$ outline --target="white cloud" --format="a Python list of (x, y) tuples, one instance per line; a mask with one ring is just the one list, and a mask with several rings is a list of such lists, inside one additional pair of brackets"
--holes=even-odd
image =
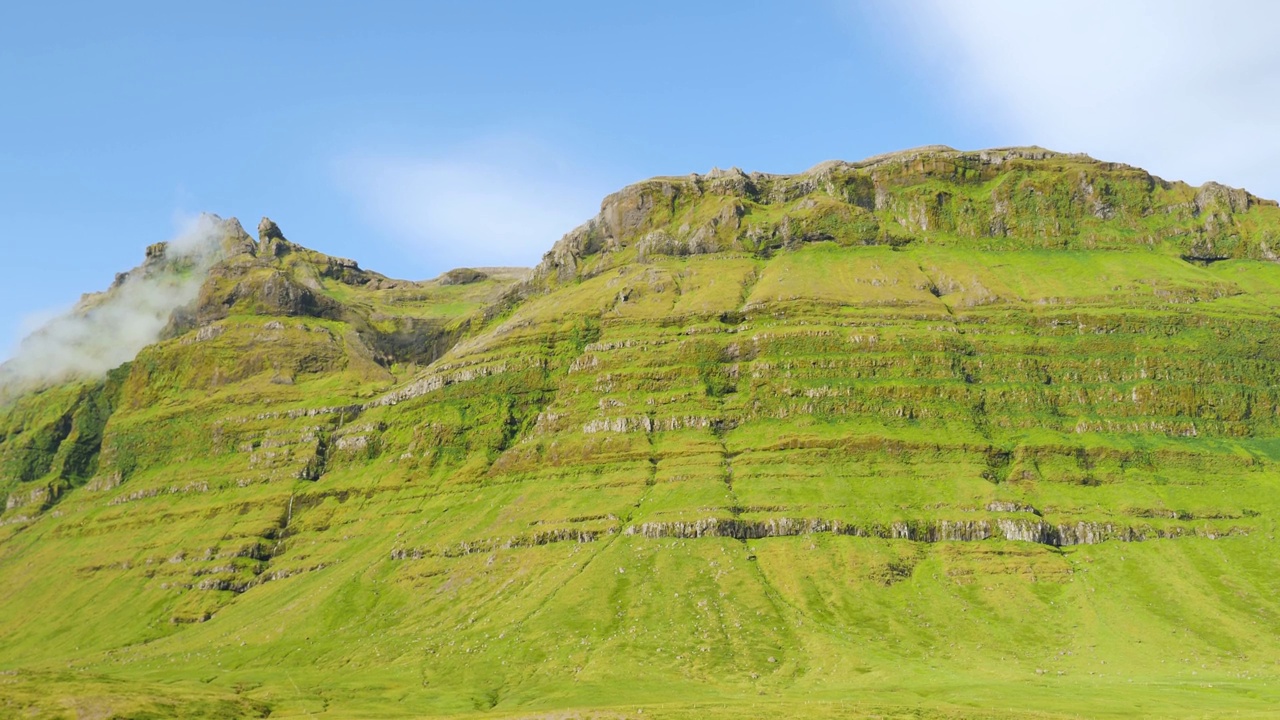
[(169, 242), (166, 258), (186, 262), (185, 271), (156, 267), (132, 271), (108, 293), (87, 298), (71, 309), (32, 314), (22, 320), (22, 329), (26, 335), (8, 360), (0, 366), (0, 400), (9, 394), (74, 378), (98, 376), (134, 358), (143, 348), (159, 339), (174, 310), (195, 301), (202, 283), (219, 252), (220, 227), (210, 216), (204, 216), (187, 222), (187, 227)]
[(1222, 0), (1212, 3), (1186, 0), (1132, 1), (1110, 0), (914, 0), (896, 5), (891, 13), (906, 31), (929, 68), (970, 116), (1019, 144), (1040, 144), (1052, 149), (1086, 152), (1095, 157), (1138, 165), (1164, 177), (1196, 183), (1214, 179), (1272, 197), (1280, 196), (1280, 140), (1280, 45), (1273, 36), (1280, 23), (1280, 4), (1264, 0)]
[(442, 270), (459, 266), (533, 265), (564, 234), (596, 214), (604, 193), (578, 170), (536, 144), (521, 140), (493, 139), (446, 153), (426, 156), (353, 155), (338, 162), (338, 183), (353, 197), (370, 222), (396, 239), (427, 255), (427, 262)]

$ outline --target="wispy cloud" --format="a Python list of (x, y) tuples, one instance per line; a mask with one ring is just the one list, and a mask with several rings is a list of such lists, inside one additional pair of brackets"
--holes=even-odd
[(72, 309), (37, 313), (22, 319), (22, 330), (27, 333), (10, 358), (0, 366), (0, 399), (14, 392), (55, 383), (73, 378), (94, 377), (133, 359), (143, 348), (159, 339), (174, 310), (195, 301), (202, 283), (219, 252), (220, 225), (208, 215), (192, 220), (169, 244), (165, 256), (168, 262), (143, 266), (122, 277), (110, 291), (85, 298)]
[(591, 181), (582, 171), (553, 152), (530, 141), (502, 137), (436, 154), (413, 155), (357, 154), (342, 158), (336, 166), (339, 185), (352, 196), (368, 221), (397, 240), (424, 254), (428, 263), (443, 270), (455, 266), (533, 265), (561, 236), (596, 213), (607, 188)]
[(1264, 195), (1280, 196), (1280, 142), (1275, 142), (1275, 129), (1280, 126), (1280, 43), (1274, 42), (1274, 29), (1280, 26), (1280, 4), (1264, 0), (1224, 0), (1210, 4), (1188, 0), (1116, 2), (1112, 0), (970, 0), (912, 0), (892, 5), (889, 14), (910, 40), (928, 72), (968, 116), (1019, 143), (1032, 143), (1140, 165), (1166, 177), (1199, 183), (1210, 179), (1243, 186)]

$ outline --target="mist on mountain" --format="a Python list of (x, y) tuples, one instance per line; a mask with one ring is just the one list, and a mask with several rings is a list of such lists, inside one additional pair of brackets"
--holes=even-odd
[(170, 241), (149, 246), (144, 264), (129, 272), (119, 274), (109, 291), (85, 295), (68, 311), (49, 320), (21, 341), (13, 356), (0, 367), (0, 398), (34, 388), (73, 379), (97, 377), (135, 357), (144, 347), (158, 341), (175, 310), (194, 301), (210, 268), (218, 260), (218, 220), (203, 214), (191, 222)]

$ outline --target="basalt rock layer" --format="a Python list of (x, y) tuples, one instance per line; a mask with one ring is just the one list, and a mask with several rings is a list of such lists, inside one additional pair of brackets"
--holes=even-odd
[(0, 586), (0, 711), (54, 716), (451, 715), (794, 716), (1062, 717), (1114, 714), (1261, 717), (1280, 700), (1280, 569), (1275, 520), (1280, 509), (1280, 207), (1237, 189), (1166, 182), (1139, 169), (1031, 148), (968, 152), (926, 148), (787, 176), (731, 171), (646, 181), (607, 198), (599, 215), (558, 242), (535, 270), (460, 269), (428, 282), (396, 281), (295, 244), (266, 219), (255, 241), (228, 220), (221, 258), (157, 343), (109, 374), (28, 392), (0, 410)]

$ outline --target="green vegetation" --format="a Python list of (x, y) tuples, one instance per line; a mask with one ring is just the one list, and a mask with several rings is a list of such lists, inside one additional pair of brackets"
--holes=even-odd
[(970, 154), (927, 151), (788, 177), (736, 175), (652, 180), (610, 197), (598, 218), (565, 237), (527, 282), (514, 272), (460, 272), (426, 284), (391, 280), (276, 238), (215, 267), (186, 323), (107, 378), (30, 392), (0, 411), (0, 587), (0, 717), (552, 717), (1268, 718), (1280, 702), (1280, 345), (1280, 265), (1274, 261), (1280, 208), (1234, 190), (1165, 183), (1135, 169), (1035, 151)]

